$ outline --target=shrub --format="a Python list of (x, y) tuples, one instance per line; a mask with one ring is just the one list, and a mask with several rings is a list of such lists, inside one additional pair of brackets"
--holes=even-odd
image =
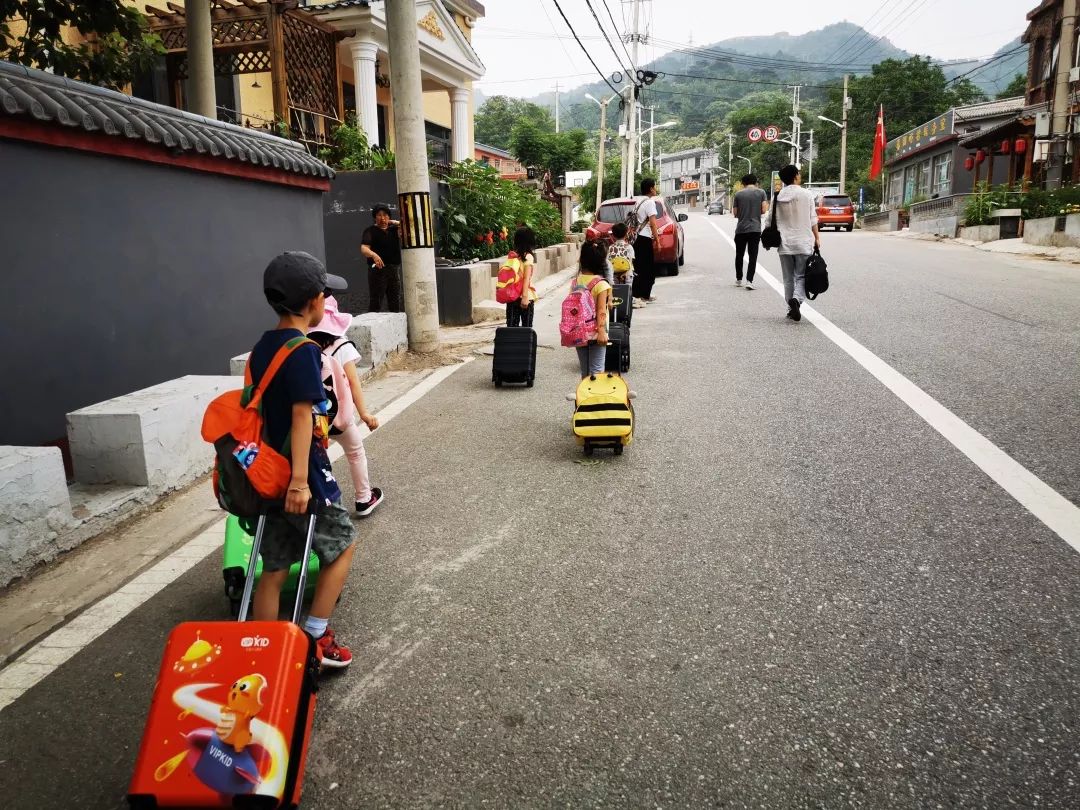
[(392, 170), (395, 166), (395, 157), (393, 152), (387, 149), (370, 146), (365, 132), (358, 126), (356, 116), (351, 114), (347, 120), (332, 131), (329, 146), (320, 150), (318, 157), (337, 171)]
[(526, 225), (535, 231), (538, 247), (545, 247), (562, 241), (561, 216), (553, 205), (543, 199), (534, 191), (511, 181), (501, 179), (495, 169), (485, 164), (467, 160), (453, 165), (445, 179), (449, 187), (444, 206), (437, 212), (441, 215), (440, 252), (444, 258), (460, 261), (476, 258), (489, 259), (505, 255), (512, 247), (513, 232), (521, 225)]

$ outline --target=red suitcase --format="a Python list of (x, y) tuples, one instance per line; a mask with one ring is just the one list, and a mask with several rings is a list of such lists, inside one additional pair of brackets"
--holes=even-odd
[[(307, 567), (301, 569), (292, 621), (245, 622), (252, 596), (255, 568), (266, 516), (259, 517), (237, 622), (186, 622), (176, 627), (168, 638), (128, 796), (130, 808), (298, 808), (315, 706), (319, 665), (314, 641), (299, 626)], [(310, 557), (315, 521), (311, 514), (303, 559)]]

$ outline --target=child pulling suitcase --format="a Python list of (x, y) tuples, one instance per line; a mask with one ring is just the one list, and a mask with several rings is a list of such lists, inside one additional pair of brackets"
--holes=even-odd
[[(292, 621), (245, 622), (251, 603), (266, 517), (264, 512), (258, 520), (240, 604), (239, 622), (189, 622), (180, 624), (169, 634), (128, 796), (131, 809), (225, 807), (298, 808), (315, 707), (319, 664), (315, 640), (298, 627), (307, 577), (307, 566), (299, 566)], [(316, 517), (312, 512), (308, 521), (303, 560), (311, 555)]]

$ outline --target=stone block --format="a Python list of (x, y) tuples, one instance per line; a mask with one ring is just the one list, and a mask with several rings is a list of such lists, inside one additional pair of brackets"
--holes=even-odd
[(363, 368), (381, 365), (393, 354), (408, 349), (408, 337), (407, 318), (404, 313), (366, 313), (354, 317), (347, 334), (348, 338), (355, 343), (361, 355), (361, 359), (357, 365)]
[(983, 242), (994, 241), (1000, 238), (1000, 228), (998, 224), (988, 225), (961, 227), (959, 230), (959, 238), (962, 239)]
[(250, 353), (245, 353), (230, 359), (230, 367), (229, 374), (235, 376), (244, 376), (246, 368), (247, 361)]
[(203, 376), (189, 375), (84, 408), (67, 415), (68, 435), (76, 480), (85, 484), (119, 484), (149, 487), (157, 492), (163, 492), (186, 484), (210, 470), (213, 450), (201, 437), (200, 430), (204, 411), (211, 400), (225, 391), (239, 387), (235, 376)]
[(57, 551), (55, 544), (59, 533), (71, 527), (73, 520), (64, 467), (60, 449), (53, 447), (28, 447), (0, 446), (0, 587), (25, 574), (38, 563), (53, 558)]

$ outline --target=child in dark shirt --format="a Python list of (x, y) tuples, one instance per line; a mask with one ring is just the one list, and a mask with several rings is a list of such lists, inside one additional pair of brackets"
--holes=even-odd
[[(302, 557), (307, 525), (307, 513), (312, 505), (317, 513), (313, 549), (320, 560), (320, 572), (309, 615), (302, 626), (316, 640), (323, 667), (346, 668), (353, 660), (349, 649), (340, 645), (327, 623), (347, 578), (354, 551), (355, 531), (347, 511), (340, 505), (341, 496), (327, 453), (328, 426), (319, 347), (312, 342), (294, 350), (264, 392), (262, 407), (267, 441), (276, 448), (287, 449), (293, 470), (283, 510), (268, 513), (261, 548), (263, 571), (255, 593), (253, 614), (256, 620), (277, 620), (279, 612), (280, 593), (291, 565)], [(264, 272), (264, 294), (279, 318), (276, 328), (263, 334), (251, 352), (249, 363), (253, 384), (257, 385), (277, 351), (292, 338), (301, 337), (323, 319), (326, 293), (348, 288), (344, 279), (327, 273), (321, 261), (305, 252), (286, 252), (273, 259)]]

